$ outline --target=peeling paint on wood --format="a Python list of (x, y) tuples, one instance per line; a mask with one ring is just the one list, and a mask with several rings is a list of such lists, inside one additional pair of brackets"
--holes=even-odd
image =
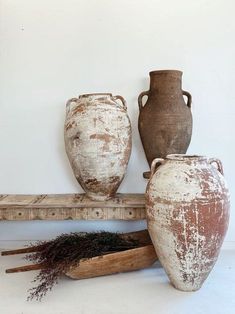
[[(112, 94), (86, 94), (72, 99), (67, 102), (67, 111), (65, 125), (65, 146), (68, 157), (76, 178), (87, 194), (91, 199), (98, 200), (103, 200), (108, 199), (114, 196), (125, 174), (131, 151), (131, 127), (129, 118), (126, 109), (125, 100), (120, 96), (112, 96)], [(119, 98), (123, 104), (116, 102)]]
[[(209, 274), (216, 261), (228, 227), (229, 215), (229, 193), (223, 175), (221, 162), (216, 159), (208, 159), (204, 157), (180, 155), (168, 155), (166, 159), (155, 159), (152, 164), (151, 171), (151, 177), (147, 187), (146, 196), (146, 207), (149, 232), (156, 250), (157, 254), (173, 285), (178, 289), (186, 291), (193, 291), (199, 289)], [(216, 163), (218, 169), (210, 164)], [(159, 168), (155, 171), (156, 166), (160, 164)]]

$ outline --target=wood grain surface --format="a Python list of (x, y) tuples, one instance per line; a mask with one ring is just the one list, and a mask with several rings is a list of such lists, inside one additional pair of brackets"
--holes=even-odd
[(69, 277), (73, 279), (83, 279), (123, 272), (132, 271), (149, 267), (157, 260), (157, 256), (153, 245), (148, 245), (142, 247), (121, 252), (100, 256), (85, 260), (80, 263), (78, 267), (73, 267), (65, 274)]
[(54, 194), (32, 195), (0, 194), (0, 220), (63, 220), (138, 220), (146, 218), (145, 211), (145, 201), (144, 194), (118, 194), (112, 199), (104, 201), (95, 201), (90, 199), (84, 194)]

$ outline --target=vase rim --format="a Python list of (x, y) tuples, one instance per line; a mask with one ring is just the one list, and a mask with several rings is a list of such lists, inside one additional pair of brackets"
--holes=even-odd
[(87, 97), (94, 96), (108, 96), (112, 97), (112, 93), (89, 93), (87, 94), (83, 94), (79, 95), (79, 98)]
[(202, 161), (207, 159), (207, 157), (205, 156), (199, 155), (195, 155), (179, 154), (170, 154), (166, 156), (166, 159), (169, 160), (187, 161)]
[(165, 74), (169, 73), (181, 75), (183, 74), (183, 72), (179, 70), (173, 70), (169, 69), (167, 70), (154, 70), (149, 72), (149, 75)]

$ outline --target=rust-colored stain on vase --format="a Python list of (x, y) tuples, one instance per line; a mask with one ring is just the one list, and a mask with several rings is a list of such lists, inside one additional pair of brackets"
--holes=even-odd
[(199, 289), (209, 274), (216, 261), (228, 227), (229, 215), (229, 192), (223, 176), (222, 163), (217, 159), (207, 159), (206, 157), (182, 155), (168, 155), (166, 159), (154, 159), (151, 169), (151, 177), (146, 190), (146, 201), (147, 217), (149, 232), (156, 250), (157, 254), (173, 285), (178, 289), (185, 291), (193, 291)]
[(108, 199), (114, 196), (125, 174), (131, 151), (131, 126), (127, 111), (125, 100), (120, 96), (112, 96), (112, 94), (87, 94), (79, 96), (79, 98), (73, 98), (67, 102), (66, 111), (66, 118), (64, 131), (66, 152), (75, 175), (77, 179), (89, 197), (95, 200), (103, 200)]

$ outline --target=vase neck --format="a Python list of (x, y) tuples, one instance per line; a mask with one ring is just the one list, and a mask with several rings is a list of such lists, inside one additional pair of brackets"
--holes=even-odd
[(150, 94), (164, 94), (173, 95), (182, 94), (182, 72), (174, 70), (166, 70), (164, 71), (156, 71), (150, 72)]
[(207, 162), (208, 158), (204, 156), (195, 155), (177, 154), (170, 154), (166, 156), (166, 160), (169, 161), (177, 162), (181, 162), (189, 164), (194, 163), (202, 163)]
[(83, 94), (79, 96), (79, 99), (83, 99), (96, 100), (105, 99), (109, 99), (113, 96), (112, 95), (111, 93), (93, 93), (91, 94)]

